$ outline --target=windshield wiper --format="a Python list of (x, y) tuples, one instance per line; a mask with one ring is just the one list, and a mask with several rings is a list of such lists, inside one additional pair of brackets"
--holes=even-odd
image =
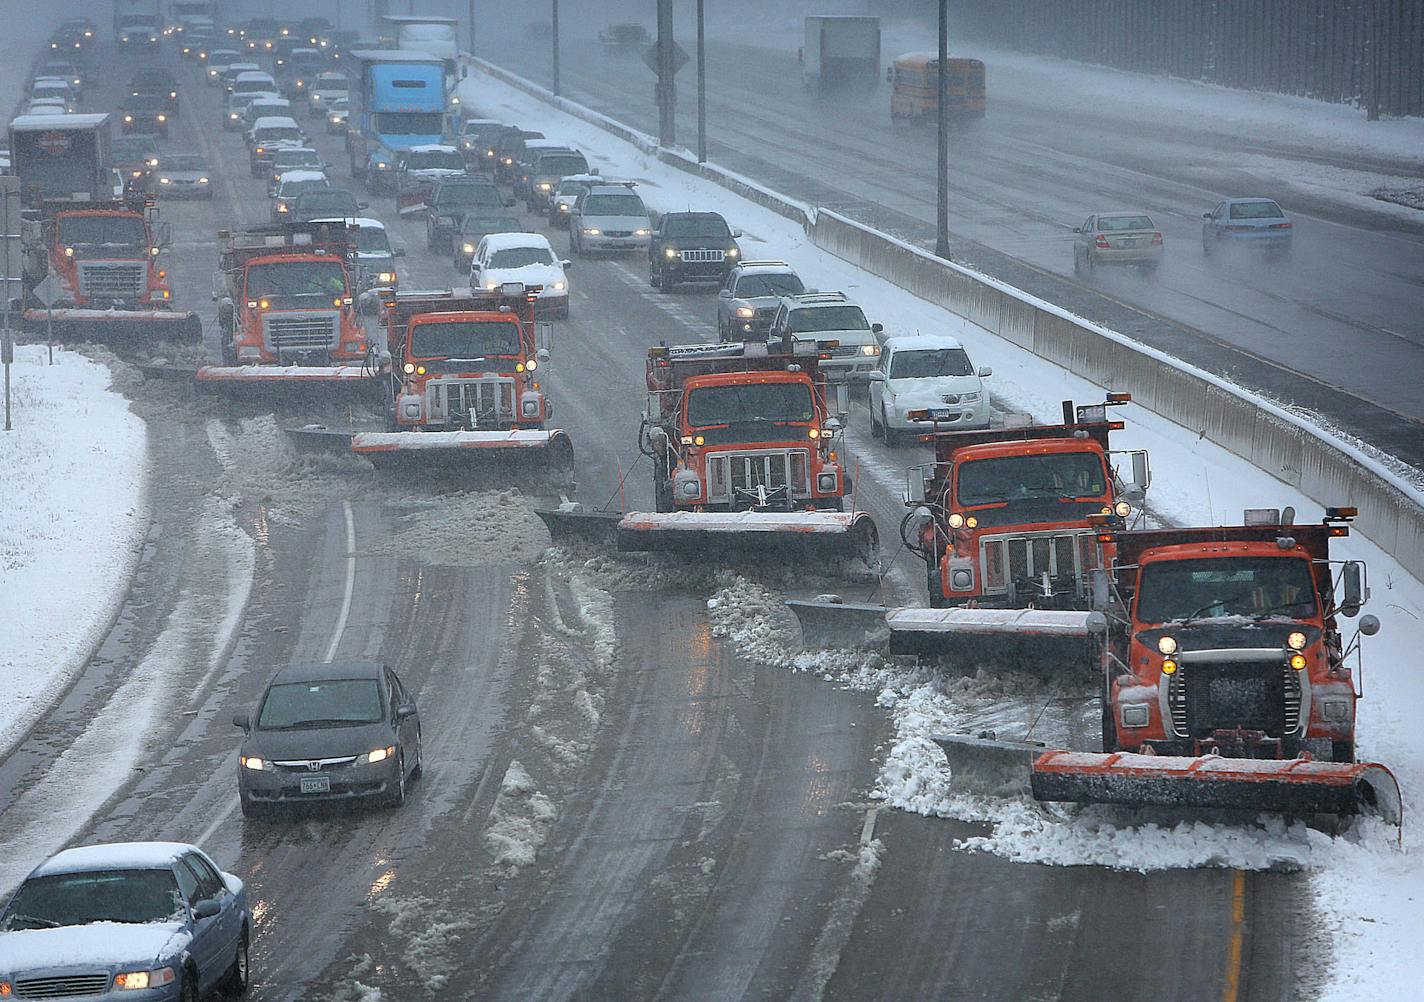
[(1238, 593), (1228, 598), (1217, 598), (1210, 601), (1193, 612), (1182, 621), (1183, 626), (1188, 625), (1211, 608), (1218, 606), (1224, 607), (1229, 604), (1237, 602), (1249, 596), (1254, 588)]
[(276, 730), (287, 730), (321, 726), (348, 726), (375, 723), (379, 721), (354, 720), (339, 718), (314, 718), (297, 721), (290, 724), (267, 729)]
[(10, 917), (9, 922), (23, 922), (35, 925), (42, 928), (62, 928), (62, 923), (52, 920), (40, 917), (22, 914), (17, 914)]
[(1284, 611), (1302, 606), (1313, 605), (1313, 600), (1307, 598), (1289, 602), (1279, 603), (1251, 615), (1251, 619), (1263, 619)]

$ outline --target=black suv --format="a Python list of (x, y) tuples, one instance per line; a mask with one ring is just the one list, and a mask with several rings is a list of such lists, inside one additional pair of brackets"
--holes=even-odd
[(426, 199), (427, 209), (426, 241), (428, 250), (450, 249), (466, 215), (474, 211), (502, 210), (514, 205), (514, 199), (503, 197), (494, 184), (488, 178), (465, 176), (439, 181)]
[(741, 259), (741, 252), (736, 242), (741, 233), (730, 229), (721, 214), (710, 212), (678, 212), (663, 215), (654, 229), (649, 247), (649, 279), (652, 286), (666, 292), (683, 283), (696, 282), (723, 284), (729, 272)]

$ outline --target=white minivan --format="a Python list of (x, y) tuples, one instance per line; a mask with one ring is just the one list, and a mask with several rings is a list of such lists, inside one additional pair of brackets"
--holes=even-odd
[(888, 445), (895, 445), (905, 433), (931, 430), (932, 424), (911, 421), (906, 415), (909, 411), (926, 410), (933, 412), (934, 427), (944, 430), (982, 429), (989, 426), (989, 396), (981, 381), (993, 373), (990, 367), (974, 368), (962, 344), (952, 337), (940, 335), (890, 337), (884, 342), (876, 369), (870, 373), (869, 393), (872, 436), (885, 438)]
[(489, 233), (479, 242), (471, 262), (470, 283), (472, 289), (494, 290), (506, 283), (521, 283), (527, 287), (540, 287), (535, 313), (567, 318), (569, 314), (569, 288), (565, 270), (571, 266), (571, 261), (556, 258), (548, 239), (539, 234), (524, 232)]

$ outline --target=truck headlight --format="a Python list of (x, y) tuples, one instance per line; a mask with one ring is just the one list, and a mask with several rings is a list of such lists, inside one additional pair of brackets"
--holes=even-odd
[(880, 348), (876, 345), (871, 344), (862, 346), (861, 353), (866, 356), (876, 356), (880, 354)]
[(1122, 724), (1125, 728), (1138, 728), (1147, 726), (1150, 719), (1150, 710), (1146, 704), (1132, 704), (1121, 707), (1120, 716)]
[(1176, 653), (1178, 649), (1178, 645), (1174, 637), (1169, 635), (1165, 635), (1159, 638), (1157, 646), (1160, 653), (1164, 655), (1171, 655)]
[(1293, 650), (1298, 651), (1303, 650), (1306, 645), (1307, 639), (1305, 633), (1296, 631), (1289, 634), (1287, 641), (1288, 646)]
[(377, 280), (382, 283), (392, 283), (396, 281), (396, 274), (393, 272), (379, 272), (377, 278)]
[(404, 406), (405, 416), (410, 419), (418, 419), (420, 416), (420, 405), (417, 403), (409, 403)]
[(1131, 513), (1131, 504), (1125, 500), (1120, 500), (1114, 503), (1114, 513), (1120, 518), (1126, 519)]
[(521, 409), (524, 416), (529, 417), (533, 417), (537, 416), (539, 409), (538, 401), (535, 399), (526, 399), (521, 402)]
[(538, 190), (547, 192), (551, 190), (551, 185), (548, 183), (539, 183), (537, 186)]
[(962, 528), (965, 522), (964, 516), (960, 513), (956, 512), (950, 514), (946, 520), (949, 527), (955, 529)]
[(833, 472), (823, 472), (817, 475), (817, 486), (819, 491), (824, 494), (832, 493), (836, 491), (838, 482), (837, 474)]
[(678, 255), (678, 251), (675, 249), (670, 247), (665, 249), (665, 256), (669, 259), (675, 259)]
[(736, 307), (735, 314), (738, 318), (749, 319), (754, 318), (755, 314), (755, 310), (749, 306)]

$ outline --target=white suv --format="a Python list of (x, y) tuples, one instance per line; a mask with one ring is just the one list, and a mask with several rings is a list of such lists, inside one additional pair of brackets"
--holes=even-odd
[(908, 412), (922, 410), (931, 412), (936, 427), (949, 430), (980, 429), (989, 426), (989, 398), (981, 380), (993, 373), (989, 367), (975, 369), (961, 343), (948, 335), (890, 337), (883, 345), (877, 369), (870, 374), (869, 399), (872, 436), (884, 436), (888, 445), (894, 445), (903, 433), (928, 430), (928, 425), (909, 420)]
[(782, 296), (767, 333), (768, 341), (789, 338), (813, 342), (836, 341), (836, 345), (825, 349), (820, 367), (829, 379), (866, 382), (876, 367), (881, 350), (878, 337), (883, 329), (881, 324), (868, 322), (861, 308), (839, 292)]

